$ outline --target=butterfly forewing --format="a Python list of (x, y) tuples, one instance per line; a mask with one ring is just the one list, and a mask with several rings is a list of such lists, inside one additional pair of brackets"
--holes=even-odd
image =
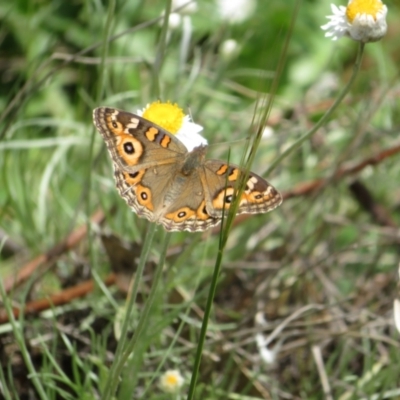
[(137, 115), (123, 111), (105, 107), (99, 107), (94, 110), (93, 115), (94, 123), (99, 132), (102, 134), (112, 159), (116, 163), (120, 169), (127, 170), (133, 172), (143, 168), (168, 164), (173, 164), (182, 159), (182, 156), (187, 153), (185, 146), (177, 139), (162, 128)]

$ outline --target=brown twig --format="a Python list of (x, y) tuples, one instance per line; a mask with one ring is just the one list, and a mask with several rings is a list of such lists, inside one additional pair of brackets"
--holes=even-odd
[[(53, 307), (69, 303), (72, 299), (83, 297), (93, 290), (95, 285), (93, 280), (89, 280), (69, 288), (50, 296), (27, 303), (26, 305), (19, 308), (13, 307), (13, 316), (17, 319), (22, 311), (25, 315), (31, 314), (35, 314)], [(115, 283), (116, 277), (113, 273), (104, 278), (104, 284), (109, 286)], [(8, 316), (5, 310), (0, 310), (0, 324), (7, 323), (9, 320)]]
[[(4, 286), (7, 293), (27, 280), (33, 273), (46, 264), (53, 262), (62, 254), (73, 248), (86, 236), (87, 230), (87, 226), (83, 225), (70, 234), (66, 239), (56, 245), (47, 252), (40, 255), (26, 264), (15, 274), (4, 279)], [(91, 222), (95, 224), (101, 224), (105, 217), (103, 210), (98, 210), (91, 216)]]
[(361, 206), (362, 208), (370, 214), (373, 221), (379, 225), (397, 228), (397, 225), (391, 217), (389, 212), (381, 205), (377, 203), (369, 189), (360, 181), (356, 180), (349, 185), (350, 190), (356, 200)]
[[(343, 167), (337, 170), (333, 178), (337, 180), (345, 176), (356, 174), (368, 166), (373, 165), (377, 165), (385, 159), (400, 153), (400, 143), (390, 148), (381, 151), (373, 156), (369, 157), (354, 165)], [(307, 195), (319, 189), (332, 180), (332, 177), (322, 178), (307, 182), (301, 183), (290, 190), (282, 192), (282, 196), (285, 201), (291, 198)], [(252, 216), (249, 214), (242, 214), (237, 216), (234, 222), (235, 227)], [(213, 234), (218, 234), (220, 227), (213, 228)]]
[[(336, 171), (333, 179), (339, 179), (345, 176), (356, 174), (368, 166), (378, 164), (387, 158), (400, 153), (400, 143), (388, 149), (382, 151), (373, 156), (367, 158), (363, 160), (357, 164), (351, 166), (343, 167)], [(324, 184), (331, 180), (331, 177), (327, 178), (322, 178), (307, 182), (301, 183), (291, 190), (284, 192), (283, 195), (284, 200), (294, 197), (296, 197), (308, 194), (324, 186)]]

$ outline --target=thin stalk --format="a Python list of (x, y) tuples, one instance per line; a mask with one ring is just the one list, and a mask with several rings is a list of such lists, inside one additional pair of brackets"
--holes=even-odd
[(360, 69), (363, 54), (364, 50), (364, 43), (360, 43), (358, 49), (356, 60), (353, 68), (353, 72), (351, 77), (347, 84), (339, 95), (334, 103), (315, 125), (312, 129), (307, 132), (302, 136), (291, 146), (282, 153), (270, 166), (266, 172), (267, 176), (280, 164), (282, 160), (289, 156), (292, 152), (298, 149), (306, 140), (310, 139), (315, 132), (326, 122), (337, 108), (344, 98), (348, 93), (353, 84)]
[(126, 348), (130, 345), (126, 345), (129, 321), (134, 305), (135, 304), (140, 283), (153, 240), (154, 235), (156, 228), (156, 224), (149, 224), (148, 232), (145, 237), (137, 271), (135, 275), (134, 281), (129, 299), (127, 303), (126, 312), (126, 316), (122, 328), (121, 336), (115, 354), (115, 360), (110, 370), (105, 388), (106, 388), (102, 398), (104, 400), (109, 400), (113, 397), (119, 382), (119, 377), (122, 371), (125, 361), (124, 354), (126, 354)]
[(165, 8), (165, 12), (163, 24), (160, 35), (157, 51), (152, 70), (152, 89), (151, 93), (153, 98), (160, 98), (160, 93), (159, 76), (165, 56), (166, 51), (167, 39), (168, 26), (172, 0), (167, 0)]
[[(171, 234), (166, 234), (160, 256), (153, 278), (151, 289), (143, 310), (142, 310), (140, 318), (138, 324), (132, 337), (126, 347), (122, 355), (120, 362), (122, 367), (124, 366), (129, 357), (135, 350), (136, 345), (139, 337), (146, 337), (146, 331), (148, 327), (149, 318), (151, 314), (151, 309), (157, 294), (158, 289), (161, 279)], [(136, 371), (130, 369), (129, 374), (135, 376)], [(127, 397), (122, 396), (123, 399)]]
[(155, 272), (151, 289), (149, 295), (148, 299), (146, 300), (146, 304), (142, 312), (142, 315), (134, 334), (129, 343), (126, 351), (126, 357), (132, 352), (136, 343), (138, 337), (142, 332), (148, 321), (149, 312), (154, 301), (159, 282), (162, 275), (163, 268), (165, 261), (168, 248), (169, 242), (171, 235), (167, 234), (163, 244), (163, 247), (160, 255), (160, 259)]
[[(197, 347), (194, 364), (192, 370), (192, 375), (191, 379), (188, 393), (187, 400), (191, 400), (194, 399), (194, 394), (198, 376), (206, 334), (208, 326), (208, 323), (211, 312), (212, 306), (216, 291), (218, 280), (220, 274), (222, 263), (223, 254), (224, 246), (227, 240), (222, 240), (221, 243), (223, 247), (220, 247), (218, 252), (211, 283), (203, 318), (203, 321), (200, 332), (199, 341)], [(220, 235), (224, 235), (226, 232), (226, 237), (228, 236), (229, 228), (227, 226), (227, 230)]]
[[(257, 134), (253, 139), (252, 143), (246, 143), (241, 164), (245, 172), (241, 176), (238, 183), (234, 201), (231, 205), (226, 219), (222, 218), (219, 246), (212, 279), (208, 296), (201, 328), (199, 340), (196, 352), (192, 375), (188, 393), (187, 400), (193, 400), (196, 385), (198, 377), (202, 354), (211, 310), (222, 265), (222, 260), (224, 251), (233, 222), (239, 205), (240, 199), (245, 187), (248, 173), (255, 156), (255, 154), (261, 139), (262, 128), (267, 118), (272, 105), (272, 102), (277, 89), (279, 78), (283, 69), (283, 61), (287, 52), (289, 40), (299, 8), (299, 1), (295, 8), (292, 21), (291, 29), (288, 35), (277, 70), (270, 93), (268, 104), (262, 114)], [(248, 150), (250, 146), (250, 154)]]
[[(111, 0), (109, 6), (104, 34), (100, 70), (100, 83), (97, 95), (97, 99), (96, 104), (101, 99), (104, 91), (105, 63), (107, 56), (109, 39), (115, 7), (115, 0)], [(91, 216), (91, 193), (94, 158), (94, 146), (96, 134), (95, 130), (92, 128), (89, 147), (88, 161), (87, 163), (88, 167), (86, 181), (81, 194), (85, 194), (84, 198), (86, 201), (86, 215)], [(87, 220), (87, 233), (89, 254), (91, 265), (96, 265), (95, 260), (95, 256), (93, 252), (92, 239), (92, 227), (90, 217)], [(98, 278), (95, 274), (94, 279)]]

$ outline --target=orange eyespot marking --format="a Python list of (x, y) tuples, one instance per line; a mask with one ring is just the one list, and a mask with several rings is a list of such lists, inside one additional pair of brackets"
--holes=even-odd
[(171, 138), (169, 136), (165, 135), (164, 136), (161, 141), (160, 143), (162, 147), (167, 148), (169, 145), (171, 141)]
[(136, 192), (137, 199), (140, 205), (145, 206), (148, 210), (153, 211), (154, 208), (152, 202), (152, 198), (150, 189), (146, 187), (139, 184), (136, 187), (135, 194)]
[(114, 115), (113, 114), (111, 115), (107, 115), (106, 117), (106, 121), (107, 125), (112, 132), (116, 135), (120, 135), (124, 133), (124, 127), (121, 123), (117, 122)]
[(228, 169), (228, 165), (227, 164), (223, 164), (216, 172), (217, 175), (221, 175), (225, 174)]
[(269, 200), (271, 196), (267, 194), (256, 191), (245, 194), (243, 194), (241, 202), (241, 205), (244, 198), (246, 201), (246, 203), (250, 203), (254, 204), (254, 203), (258, 204), (259, 203), (263, 203)]
[(231, 172), (228, 177), (228, 181), (235, 181), (239, 178), (240, 172), (240, 170), (236, 168), (234, 168)]
[(234, 190), (231, 186), (219, 192), (212, 202), (214, 208), (217, 209), (224, 209), (224, 205), (227, 210), (230, 206), (230, 204), (233, 200)]
[(150, 141), (152, 142), (155, 141), (156, 138), (159, 133), (159, 131), (158, 129), (154, 127), (150, 127), (145, 133), (146, 138)]
[(123, 134), (116, 137), (116, 146), (118, 154), (124, 161), (128, 165), (137, 165), (144, 151), (142, 144), (136, 139), (129, 135)]
[(143, 176), (145, 172), (145, 170), (141, 170), (134, 173), (132, 173), (124, 172), (124, 178), (125, 182), (129, 185), (134, 186), (141, 181)]
[(207, 211), (205, 205), (205, 201), (203, 201), (200, 205), (196, 212), (197, 219), (203, 220), (207, 220), (211, 217), (210, 216)]
[(194, 216), (195, 216), (195, 211), (191, 209), (188, 207), (183, 207), (178, 210), (171, 213), (166, 214), (166, 218), (174, 221), (175, 222), (181, 222), (186, 220)]

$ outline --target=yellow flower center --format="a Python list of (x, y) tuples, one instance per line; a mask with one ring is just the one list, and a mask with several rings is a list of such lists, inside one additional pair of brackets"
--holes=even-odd
[(185, 116), (182, 109), (178, 107), (177, 103), (173, 104), (169, 102), (164, 103), (157, 101), (150, 104), (146, 109), (143, 114), (143, 118), (155, 123), (165, 129), (172, 134), (176, 134), (182, 126), (184, 117)]
[(173, 387), (177, 386), (178, 382), (178, 379), (176, 375), (174, 374), (168, 374), (166, 377), (166, 382), (168, 386)]
[(372, 16), (376, 20), (377, 15), (383, 8), (383, 3), (379, 0), (352, 0), (348, 5), (346, 9), (346, 15), (349, 22), (352, 23), (357, 15), (363, 14), (367, 14)]

